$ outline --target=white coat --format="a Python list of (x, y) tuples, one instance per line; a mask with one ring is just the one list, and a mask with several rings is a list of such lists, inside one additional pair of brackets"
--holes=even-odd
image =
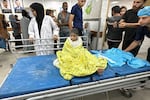
[(36, 55), (44, 55), (53, 54), (54, 52), (54, 50), (51, 50), (55, 47), (54, 46), (53, 44), (51, 45), (46, 45), (46, 44), (54, 43), (53, 36), (53, 35), (57, 35), (57, 37), (59, 33), (59, 29), (58, 27), (51, 17), (46, 15), (45, 15), (42, 23), (41, 30), (41, 37), (39, 36), (39, 32), (38, 25), (36, 21), (36, 18), (35, 17), (31, 19), (30, 23), (28, 28), (29, 38), (38, 39), (47, 39), (45, 40), (35, 40), (35, 45), (34, 47), (36, 51)]

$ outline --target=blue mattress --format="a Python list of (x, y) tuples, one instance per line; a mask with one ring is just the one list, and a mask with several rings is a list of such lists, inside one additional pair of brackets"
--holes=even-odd
[(71, 82), (71, 85), (75, 85), (83, 83), (91, 82), (92, 81), (91, 77), (92, 78), (91, 76), (86, 76), (88, 77), (77, 77), (73, 78), (70, 82)]
[(133, 74), (141, 72), (150, 71), (150, 66), (147, 66), (139, 68), (133, 68), (129, 66), (126, 64), (126, 65), (121, 66), (123, 67), (112, 67), (110, 68), (115, 74), (119, 76), (123, 76), (131, 74)]
[(92, 75), (84, 77), (76, 77), (74, 78), (70, 81), (64, 80), (59, 73), (59, 70), (54, 66), (53, 65), (53, 60), (57, 58), (56, 57), (55, 55), (49, 55), (47, 56), (37, 56), (22, 58), (18, 59), (11, 72), (0, 89), (0, 99), (14, 96), (36, 92), (53, 89), (63, 87), (68, 86), (95, 81), (107, 79), (112, 78), (118, 76), (131, 74), (139, 72), (148, 71), (150, 70), (150, 67), (144, 67), (139, 69), (135, 69), (125, 65), (121, 67), (114, 67), (112, 68), (108, 66), (105, 70), (102, 75), (99, 75), (96, 73)]
[(104, 72), (100, 75), (96, 73), (93, 75), (92, 76), (92, 80), (95, 81), (102, 80), (115, 77), (116, 75), (116, 74), (108, 65)]
[(13, 68), (13, 69), (6, 80), (3, 85), (0, 89), (0, 98), (10, 97), (12, 96), (16, 96), (28, 93), (36, 92), (44, 90), (52, 89), (66, 86), (70, 85), (70, 82), (65, 80), (60, 76), (59, 71), (56, 67), (54, 67), (52, 62), (56, 57), (55, 55), (52, 55), (48, 56), (38, 56), (23, 58), (19, 59)]

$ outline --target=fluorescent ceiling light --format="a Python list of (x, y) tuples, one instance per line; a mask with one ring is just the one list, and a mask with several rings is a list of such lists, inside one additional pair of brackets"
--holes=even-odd
[(118, 4), (120, 2), (118, 1), (112, 1), (111, 4)]

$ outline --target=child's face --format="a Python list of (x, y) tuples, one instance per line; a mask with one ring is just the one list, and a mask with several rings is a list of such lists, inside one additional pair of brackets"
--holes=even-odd
[(78, 35), (74, 33), (71, 33), (70, 36), (71, 40), (74, 41), (78, 40)]

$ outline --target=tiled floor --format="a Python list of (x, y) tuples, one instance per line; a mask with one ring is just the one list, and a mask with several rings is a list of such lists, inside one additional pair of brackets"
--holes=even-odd
[[(15, 64), (16, 60), (16, 59), (20, 57), (20, 55), (13, 54), (9, 52), (5, 52), (5, 50), (1, 49), (0, 49), (0, 82), (2, 85), (4, 78), (5, 80), (5, 78), (9, 73), (9, 72), (11, 69), (12, 64)], [(122, 96), (118, 90), (110, 91), (109, 94), (110, 100), (150, 100), (149, 97), (150, 99), (150, 89), (147, 88), (145, 89), (133, 91), (133, 97), (131, 98), (127, 98), (123, 96)], [(139, 57), (143, 59), (145, 59), (147, 54), (146, 51), (147, 53), (147, 49), (149, 46), (150, 41), (147, 37), (144, 42), (137, 57)], [(100, 93), (102, 94), (97, 94), (90, 96), (83, 97), (82, 99), (87, 100), (107, 100), (106, 95), (105, 97), (105, 93)]]

